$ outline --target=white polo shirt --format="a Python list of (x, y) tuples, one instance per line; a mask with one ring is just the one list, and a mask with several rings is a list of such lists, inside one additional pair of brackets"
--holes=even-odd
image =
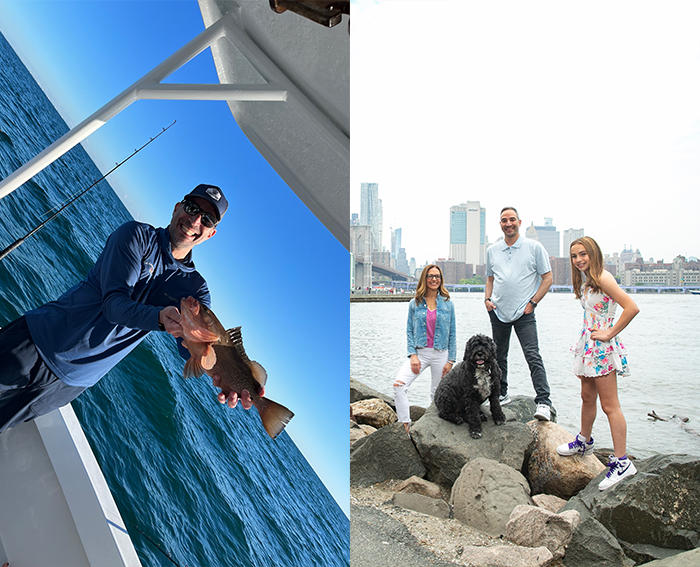
[(494, 282), (491, 299), (496, 307), (495, 312), (500, 321), (507, 323), (514, 321), (521, 317), (527, 304), (539, 288), (541, 276), (551, 271), (550, 263), (544, 246), (539, 242), (520, 235), (518, 239), (512, 246), (508, 246), (504, 240), (500, 240), (493, 244), (487, 249), (486, 260), (486, 272), (487, 278), (493, 276)]

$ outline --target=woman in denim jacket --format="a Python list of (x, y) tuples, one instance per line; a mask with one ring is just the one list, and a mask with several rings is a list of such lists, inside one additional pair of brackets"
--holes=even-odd
[(443, 376), (452, 368), (456, 357), (456, 328), (454, 306), (444, 285), (442, 271), (437, 265), (428, 265), (423, 270), (417, 288), (415, 298), (410, 302), (407, 326), (407, 336), (408, 358), (400, 370), (393, 385), (396, 410), (399, 418), (408, 432), (411, 424), (407, 391), (411, 384), (426, 367), (430, 367), (432, 379), (430, 392), (431, 402), (438, 384)]

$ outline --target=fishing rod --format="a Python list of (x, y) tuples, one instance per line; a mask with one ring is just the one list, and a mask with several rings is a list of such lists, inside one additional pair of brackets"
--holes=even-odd
[(174, 119), (173, 123), (166, 127), (154, 137), (150, 138), (149, 141), (133, 152), (126, 158), (122, 161), (118, 163), (109, 171), (88, 187), (72, 198), (60, 208), (57, 212), (37, 226), (24, 236), (15, 241), (9, 246), (0, 252), (0, 260), (4, 259), (7, 255), (18, 247), (28, 238), (37, 232), (49, 222), (58, 216), (64, 210), (84, 194), (91, 189), (126, 162), (173, 126), (177, 122)]
[(143, 532), (140, 528), (130, 521), (127, 522), (134, 528), (148, 541), (170, 561), (178, 567), (181, 567), (177, 562), (173, 560), (169, 553), (163, 550), (160, 545), (155, 542), (147, 535)]

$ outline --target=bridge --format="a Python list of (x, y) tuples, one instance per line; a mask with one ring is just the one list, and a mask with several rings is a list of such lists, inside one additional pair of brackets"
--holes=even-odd
[(371, 287), (376, 276), (384, 276), (401, 283), (398, 287), (405, 286), (406, 282), (415, 281), (415, 278), (399, 271), (387, 265), (377, 262), (372, 262), (373, 256), (371, 249), (372, 238), (369, 225), (352, 225), (350, 228), (351, 235), (350, 250), (354, 258), (354, 276), (355, 286), (364, 289)]
[(372, 263), (372, 273), (394, 278), (392, 281), (392, 285), (393, 287), (394, 281), (403, 283), (405, 288), (405, 282), (415, 282), (415, 278), (404, 273), (400, 272), (389, 266), (377, 263)]
[[(649, 293), (687, 293), (700, 294), (700, 285), (686, 286), (621, 286), (625, 291), (632, 294)], [(451, 292), (485, 292), (484, 284), (446, 284), (445, 287)], [(417, 282), (413, 280), (409, 281), (391, 281), (391, 287), (402, 288), (409, 291), (415, 291), (417, 286)], [(573, 286), (569, 285), (551, 285), (549, 292), (556, 293), (573, 293)]]

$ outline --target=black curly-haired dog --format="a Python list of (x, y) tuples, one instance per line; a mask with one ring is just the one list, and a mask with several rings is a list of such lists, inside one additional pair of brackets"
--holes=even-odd
[(481, 421), (486, 419), (481, 410), (481, 404), (488, 399), (490, 403), (490, 411), (496, 425), (505, 424), (505, 418), (499, 401), (501, 372), (496, 359), (496, 346), (494, 341), (486, 335), (478, 334), (471, 337), (467, 342), (463, 361), (458, 363), (441, 380), (434, 394), (434, 402), (437, 408), (439, 417), (456, 424), (467, 422), (471, 438), (479, 439), (482, 435)]

